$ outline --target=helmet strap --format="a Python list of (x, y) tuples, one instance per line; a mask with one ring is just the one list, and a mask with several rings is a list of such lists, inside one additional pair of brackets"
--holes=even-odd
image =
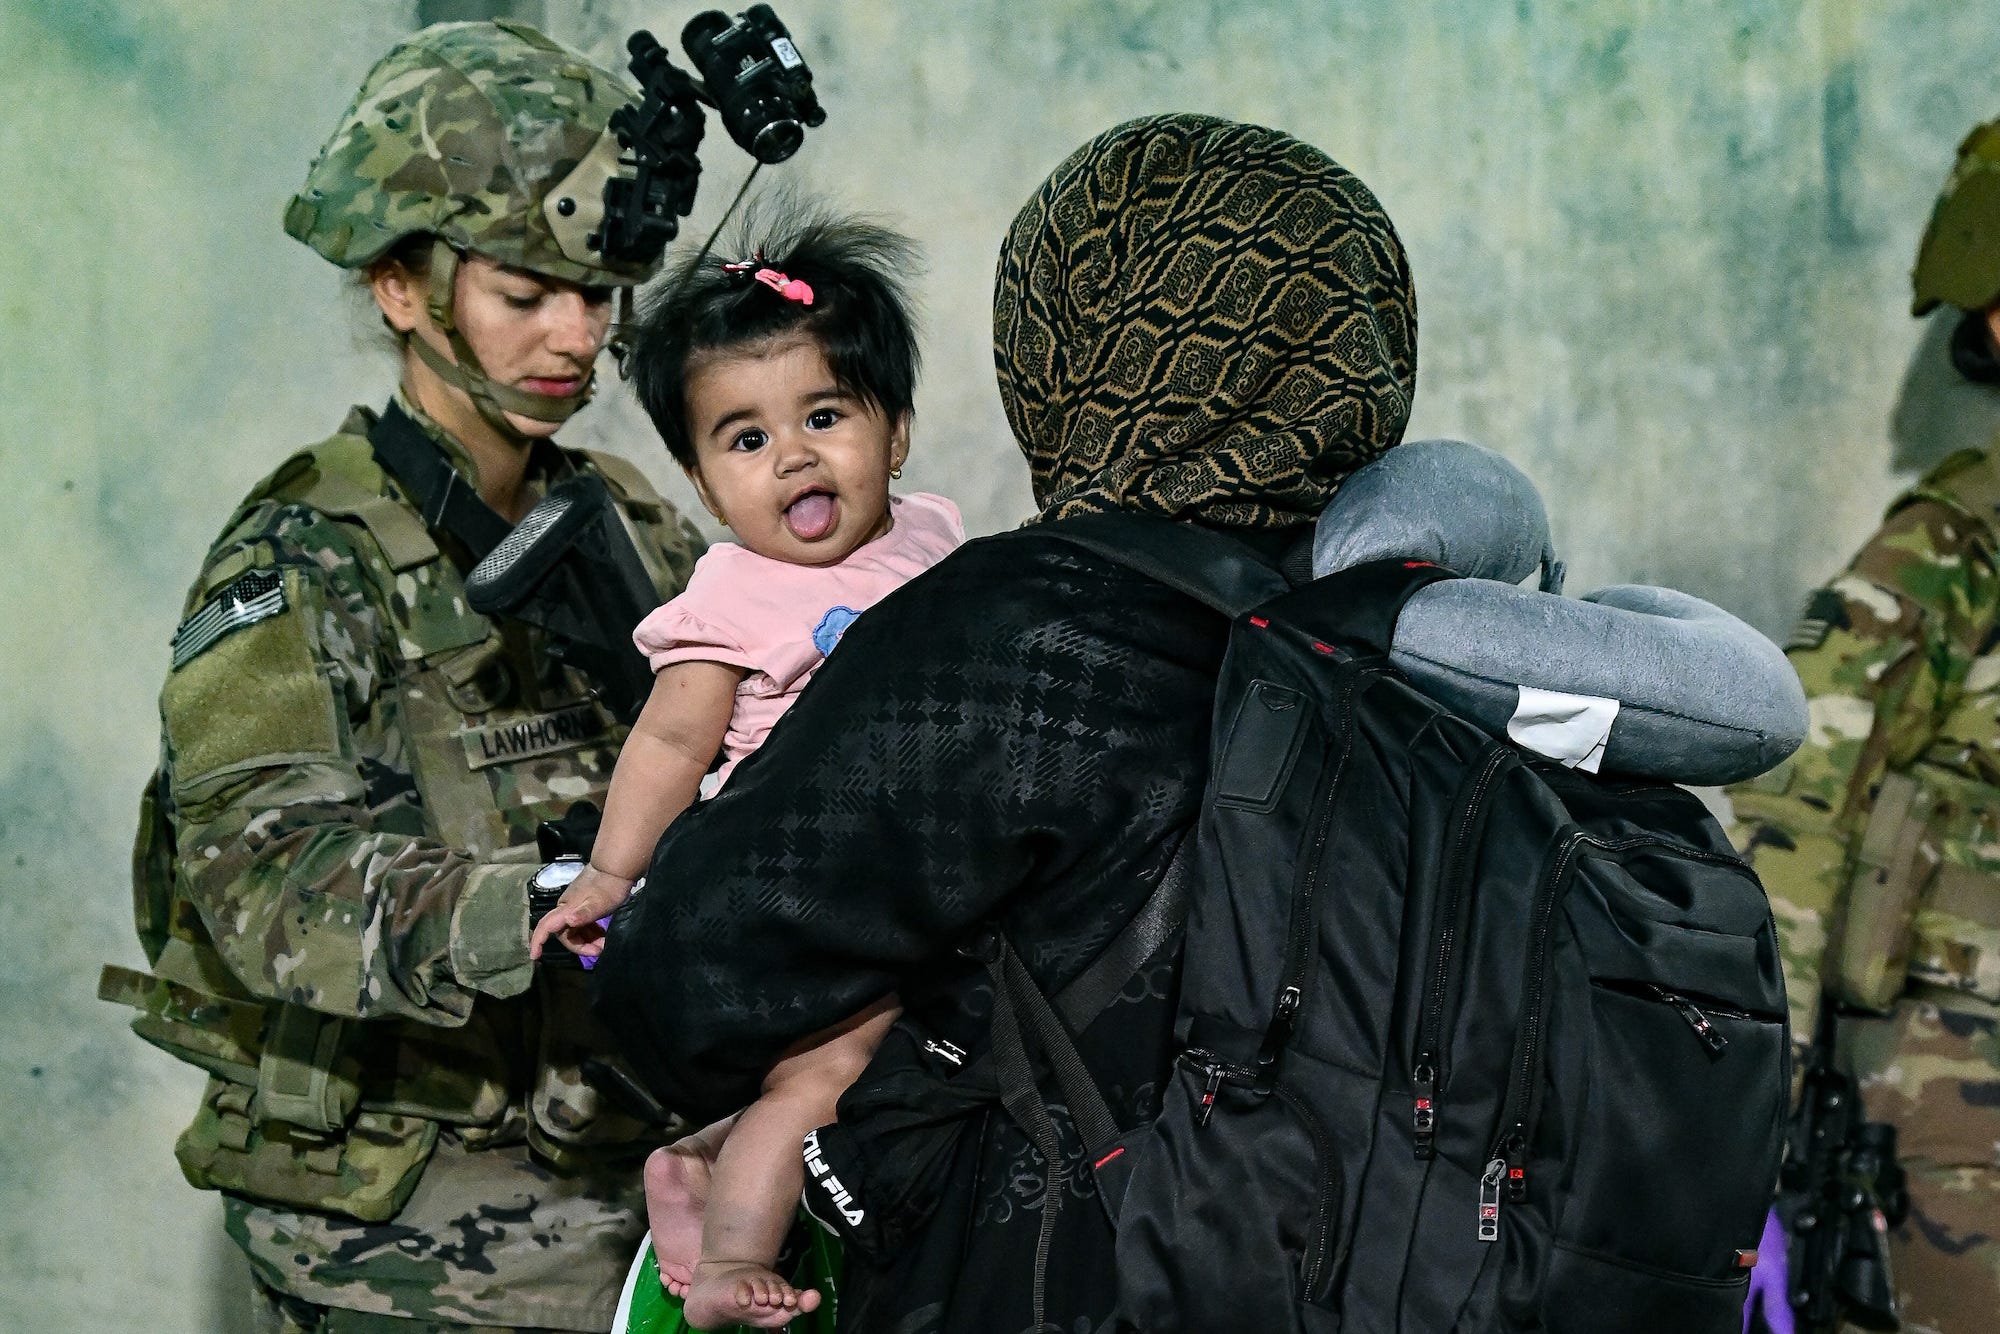
[(530, 438), (507, 420), (507, 412), (542, 422), (562, 423), (587, 403), (594, 392), (594, 367), (579, 392), (565, 396), (535, 394), (493, 381), (485, 372), (454, 318), (456, 279), (461, 257), (457, 249), (441, 238), (434, 238), (427, 284), (427, 309), (432, 321), (445, 336), (456, 362), (412, 331), (403, 336), (405, 344), (441, 379), (466, 393), (483, 420), (509, 440), (522, 444)]

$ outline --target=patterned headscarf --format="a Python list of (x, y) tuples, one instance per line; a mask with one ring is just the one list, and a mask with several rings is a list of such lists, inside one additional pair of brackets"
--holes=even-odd
[(1118, 508), (1244, 527), (1275, 528), (1314, 520), (1345, 476), (1399, 442), (1409, 414), (1415, 375), (1417, 317), (1406, 257), (1389, 219), (1363, 182), (1311, 146), (1272, 130), (1198, 115), (1172, 114), (1131, 121), (1093, 138), (1061, 164), (1017, 216), (1001, 252), (995, 292), (995, 355), (1004, 410), (1029, 463), (1042, 518)]

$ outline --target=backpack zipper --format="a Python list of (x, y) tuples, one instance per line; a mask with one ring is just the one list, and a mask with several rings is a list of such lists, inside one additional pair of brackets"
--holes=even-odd
[(1331, 828), (1335, 802), (1352, 748), (1352, 701), (1361, 677), (1380, 673), (1358, 672), (1342, 685), (1335, 725), (1341, 748), (1323, 777), (1314, 798), (1315, 818), (1303, 877), (1291, 903), (1287, 929), (1285, 969), (1273, 1001), (1272, 1015), (1257, 1054), (1257, 1081), (1259, 1089), (1267, 1092), (1274, 1080), (1278, 1060), (1293, 1035), (1312, 951), (1315, 916), (1314, 909), (1324, 850)]
[(1228, 1063), (1204, 1048), (1190, 1047), (1180, 1053), (1175, 1062), (1203, 1076), (1202, 1092), (1194, 1108), (1194, 1124), (1199, 1130), (1209, 1124), (1220, 1089), (1226, 1084), (1234, 1084), (1255, 1088), (1258, 1081), (1258, 1071), (1249, 1067)]
[(1443, 1083), (1444, 1071), (1441, 1050), (1441, 1029), (1452, 960), (1456, 943), (1459, 906), (1470, 877), (1467, 865), (1467, 853), (1476, 819), (1488, 790), (1511, 751), (1497, 742), (1472, 784), (1470, 794), (1460, 812), (1445, 875), (1446, 896), (1436, 909), (1439, 926), (1433, 938), (1432, 962), (1422, 1008), (1413, 1067), (1413, 1133), (1416, 1158), (1427, 1161), (1434, 1156), (1437, 1089)]
[[(1577, 830), (1566, 838), (1552, 870), (1539, 889), (1530, 918), (1532, 922), (1524, 998), (1513, 1081), (1500, 1120), (1507, 1129), (1495, 1138), (1488, 1165), (1489, 1175), (1495, 1161), (1504, 1169), (1505, 1200), (1513, 1204), (1527, 1201), (1527, 1150), (1533, 1134), (1533, 1097), (1540, 1068), (1543, 1013), (1546, 997), (1546, 956), (1554, 909), (1580, 848), (1586, 843), (1603, 852), (1621, 852), (1644, 846), (1663, 846), (1691, 860), (1729, 867), (1741, 866), (1737, 861), (1653, 835), (1608, 842)], [(1483, 1208), (1485, 1185), (1482, 1177), (1481, 1240), (1489, 1239)], [(1699, 1016), (1702, 1012), (1677, 994), (1675, 998)], [(1497, 1217), (1493, 1239), (1497, 1239)]]
[(1606, 990), (1664, 1004), (1676, 1011), (1705, 1047), (1714, 1055), (1720, 1056), (1728, 1046), (1727, 1038), (1711, 1021), (1711, 1016), (1750, 1021), (1771, 1022), (1774, 1017), (1757, 1015), (1725, 1002), (1709, 997), (1693, 997), (1673, 990), (1654, 982), (1623, 979), (1593, 979), (1594, 984)]
[(1334, 1155), (1330, 1140), (1316, 1114), (1300, 1098), (1283, 1084), (1272, 1086), (1278, 1097), (1289, 1105), (1295, 1115), (1305, 1126), (1313, 1142), (1318, 1181), (1313, 1225), (1309, 1233), (1302, 1275), (1302, 1296), (1310, 1299), (1324, 1274), (1328, 1258), (1328, 1243), (1337, 1192), (1333, 1173), (1338, 1160)]
[(1305, 1127), (1313, 1145), (1316, 1174), (1316, 1191), (1312, 1226), (1309, 1230), (1302, 1270), (1302, 1293), (1309, 1297), (1324, 1276), (1327, 1264), (1332, 1217), (1338, 1194), (1335, 1175), (1338, 1162), (1330, 1137), (1312, 1108), (1289, 1087), (1275, 1082), (1265, 1083), (1262, 1071), (1225, 1062), (1204, 1048), (1190, 1048), (1182, 1052), (1176, 1061), (1203, 1077), (1202, 1091), (1195, 1105), (1194, 1124), (1198, 1129), (1208, 1126), (1221, 1088), (1230, 1084), (1248, 1087), (1255, 1093), (1276, 1095)]

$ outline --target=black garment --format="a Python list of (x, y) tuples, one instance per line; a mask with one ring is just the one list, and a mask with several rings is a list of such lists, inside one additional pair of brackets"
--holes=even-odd
[[(1056, 990), (1102, 949), (1147, 896), (1177, 838), (1195, 819), (1206, 766), (1212, 697), (1227, 627), (1222, 617), (1166, 587), (1030, 528), (970, 544), (863, 615), (762, 748), (741, 764), (722, 793), (676, 821), (658, 848), (647, 887), (620, 914), (597, 976), (602, 1009), (666, 1102), (702, 1119), (745, 1105), (786, 1046), (900, 990), (908, 1021), (984, 1051), (984, 974), (953, 951), (980, 923), (999, 921), (1044, 989)], [(1031, 1327), (1030, 1288), (1044, 1172), (1025, 1136), (996, 1106), (961, 1147), (952, 1189), (917, 1242), (880, 1271), (857, 1266), (843, 1294), (843, 1329), (1015, 1333)], [(1121, 1123), (1152, 1113), (1169, 1064), (1173, 968), (1135, 983), (1079, 1043)], [(1066, 1333), (1103, 1327), (1115, 1298), (1109, 1228), (1092, 1201), (1062, 1209), (1046, 1288), (1049, 1320)], [(1082, 1151), (1063, 1123), (1073, 1168)], [(1089, 1191), (1087, 1175), (1072, 1171), (1072, 1191)]]

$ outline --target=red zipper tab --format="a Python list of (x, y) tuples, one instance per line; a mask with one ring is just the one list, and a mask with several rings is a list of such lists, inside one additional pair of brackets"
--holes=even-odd
[(1507, 1170), (1505, 1162), (1499, 1158), (1486, 1164), (1480, 1183), (1477, 1239), (1485, 1244), (1499, 1241), (1499, 1224), (1501, 1205), (1501, 1182)]
[(1218, 1093), (1223, 1081), (1223, 1072), (1219, 1064), (1208, 1067), (1207, 1076), (1195, 1116), (1195, 1123), (1198, 1128), (1206, 1126), (1209, 1122)]
[(1429, 1057), (1421, 1059), (1414, 1074), (1413, 1134), (1416, 1159), (1429, 1160), (1435, 1156), (1435, 1066)]

